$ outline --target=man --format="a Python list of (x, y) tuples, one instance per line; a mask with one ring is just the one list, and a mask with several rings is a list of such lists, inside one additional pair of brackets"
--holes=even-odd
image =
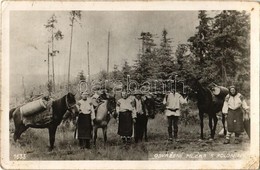
[[(180, 104), (182, 104), (187, 103), (187, 99), (185, 99), (178, 93), (174, 91), (176, 90), (172, 90), (168, 88), (168, 91), (163, 101), (163, 103), (165, 107), (165, 115), (167, 116), (168, 126), (168, 132), (169, 136), (168, 140), (172, 142), (173, 141), (172, 130), (174, 128), (174, 138), (177, 142), (178, 134), (178, 121), (181, 114), (180, 111)], [(173, 125), (173, 128), (172, 127)]]
[(144, 98), (143, 100), (141, 91), (137, 91), (133, 94), (135, 95), (134, 102), (134, 106), (137, 118), (136, 119), (136, 123), (134, 125), (134, 135), (135, 141), (137, 144), (139, 140), (142, 141), (143, 136), (145, 129), (145, 127), (147, 124), (148, 119), (146, 114), (144, 103)]
[(116, 111), (118, 114), (118, 123), (119, 121), (118, 130), (118, 135), (120, 135), (122, 140), (123, 140), (123, 143), (130, 143), (131, 141), (132, 134), (133, 128), (133, 123), (135, 122), (136, 116), (135, 111), (133, 105), (133, 101), (128, 96), (127, 92), (123, 91), (122, 94), (122, 98), (118, 100), (117, 104)]
[(77, 125), (77, 131), (79, 142), (80, 148), (83, 149), (85, 148), (90, 149), (90, 141), (92, 138), (92, 129), (93, 131), (92, 123), (95, 119), (95, 114), (92, 103), (90, 97), (89, 99), (90, 95), (88, 92), (83, 92), (82, 95), (82, 99), (77, 103), (79, 107), (79, 113)]
[(245, 114), (249, 115), (249, 108), (245, 100), (241, 94), (237, 92), (237, 90), (235, 86), (230, 86), (229, 90), (229, 94), (226, 96), (224, 104), (222, 110), (223, 114), (227, 115), (227, 128), (228, 130), (224, 144), (229, 144), (230, 142), (230, 138), (232, 133), (235, 133), (235, 144), (239, 144), (240, 142), (240, 135), (244, 130), (243, 119), (243, 115), (245, 111)]

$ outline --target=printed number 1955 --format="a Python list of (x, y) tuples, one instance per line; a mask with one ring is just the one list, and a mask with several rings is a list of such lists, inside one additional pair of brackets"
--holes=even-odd
[(14, 159), (19, 160), (25, 160), (26, 158), (26, 154), (14, 154)]

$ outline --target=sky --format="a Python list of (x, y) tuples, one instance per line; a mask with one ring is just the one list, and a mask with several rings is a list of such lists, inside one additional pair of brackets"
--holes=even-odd
[[(108, 33), (110, 30), (110, 65), (109, 69), (113, 70), (114, 64), (122, 65), (126, 60), (132, 65), (137, 57), (138, 52), (141, 46), (141, 42), (138, 38), (141, 32), (149, 32), (156, 35), (155, 42), (159, 45), (162, 31), (165, 28), (168, 32), (168, 37), (173, 39), (173, 51), (175, 51), (179, 43), (186, 43), (188, 38), (194, 34), (198, 25), (198, 11), (106, 11), (82, 11), (82, 17), (79, 23), (75, 23), (73, 37), (71, 67), (71, 76), (76, 77), (79, 71), (83, 70), (87, 74), (87, 41), (90, 45), (89, 49), (90, 57), (90, 74), (95, 74), (102, 70), (106, 70), (106, 66), (108, 39)], [(55, 13), (58, 21), (56, 28), (60, 29), (64, 35), (64, 39), (55, 43), (55, 49), (59, 50), (59, 54), (55, 57), (55, 73), (57, 75), (57, 81), (66, 81), (67, 77), (70, 37), (70, 28), (69, 11), (12, 11), (10, 14), (10, 79), (11, 83), (17, 81), (17, 77), (24, 76), (25, 82), (40, 75), (45, 75), (47, 80), (47, 57), (48, 41), (51, 35), (44, 26), (49, 18)]]

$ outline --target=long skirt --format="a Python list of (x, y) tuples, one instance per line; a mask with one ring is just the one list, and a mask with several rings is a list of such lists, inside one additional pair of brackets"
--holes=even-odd
[(79, 114), (78, 121), (78, 129), (77, 127), (78, 133), (78, 139), (92, 139), (92, 132), (93, 128), (91, 122), (91, 115), (89, 114), (81, 114), (83, 113)]
[(119, 112), (119, 122), (118, 131), (118, 135), (123, 136), (131, 137), (133, 132), (133, 127), (132, 112), (130, 111), (126, 111), (124, 112)]
[(227, 121), (227, 126), (228, 132), (231, 132), (240, 133), (244, 131), (243, 118), (243, 112), (241, 108), (239, 108), (235, 110), (230, 109), (228, 110)]

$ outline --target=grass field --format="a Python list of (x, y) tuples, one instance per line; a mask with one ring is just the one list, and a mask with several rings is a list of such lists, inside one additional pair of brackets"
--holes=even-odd
[[(30, 128), (22, 134), (21, 139), (15, 143), (12, 138), (13, 132), (13, 122), (10, 123), (10, 160), (15, 160), (19, 154), (25, 154), (22, 159), (29, 160), (137, 160), (160, 159), (233, 159), (234, 157), (226, 154), (234, 154), (238, 157), (248, 150), (249, 146), (249, 140), (245, 133), (242, 136), (243, 142), (240, 144), (236, 144), (232, 143), (227, 145), (223, 145), (224, 138), (217, 135), (214, 141), (205, 140), (203, 141), (199, 141), (200, 131), (199, 123), (191, 123), (186, 125), (181, 121), (179, 125), (179, 141), (170, 143), (167, 140), (167, 126), (165, 117), (160, 114), (157, 114), (155, 119), (148, 120), (148, 142), (144, 142), (136, 144), (126, 145), (122, 144), (120, 138), (117, 134), (117, 127), (118, 125), (114, 119), (110, 120), (108, 131), (108, 143), (104, 146), (102, 133), (101, 129), (99, 130), (97, 143), (96, 147), (92, 146), (92, 149), (84, 150), (79, 149), (78, 142), (73, 136), (74, 132), (73, 127), (69, 128), (60, 125), (57, 131), (55, 144), (55, 148), (52, 152), (48, 152), (48, 147), (49, 143), (48, 136), (48, 129), (34, 129)], [(209, 137), (208, 124), (207, 126), (208, 121), (206, 118), (205, 123), (205, 135)], [(165, 157), (166, 153), (177, 154), (172, 157)], [(217, 132), (219, 132), (222, 126), (219, 120), (218, 125)], [(209, 157), (210, 154), (215, 156)]]

